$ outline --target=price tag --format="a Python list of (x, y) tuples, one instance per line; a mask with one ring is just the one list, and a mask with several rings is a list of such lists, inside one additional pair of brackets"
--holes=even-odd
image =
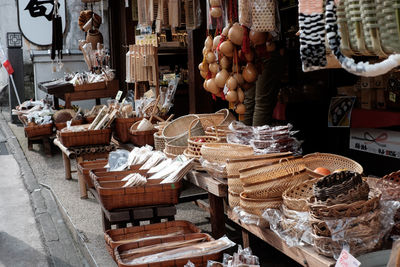
[(347, 251), (343, 249), (336, 263), (335, 267), (357, 267), (361, 265), (361, 263), (353, 256)]
[(122, 91), (118, 91), (117, 96), (116, 94), (115, 100), (119, 101), (121, 96), (122, 96), (123, 91), (122, 93)]
[(396, 94), (392, 92), (389, 92), (389, 100), (393, 102), (396, 102)]
[(226, 83), (223, 90), (224, 95), (226, 95), (228, 93), (229, 89), (226, 85)]

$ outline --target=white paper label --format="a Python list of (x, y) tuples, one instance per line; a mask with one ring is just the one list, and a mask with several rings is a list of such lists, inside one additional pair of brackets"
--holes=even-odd
[(226, 85), (226, 83), (223, 90), (224, 95), (226, 95), (228, 93), (229, 89)]
[(122, 96), (122, 91), (118, 91), (118, 92), (115, 98), (118, 102), (119, 101), (121, 96)]
[(361, 263), (353, 256), (347, 251), (343, 249), (336, 263), (335, 267), (357, 267), (361, 265)]

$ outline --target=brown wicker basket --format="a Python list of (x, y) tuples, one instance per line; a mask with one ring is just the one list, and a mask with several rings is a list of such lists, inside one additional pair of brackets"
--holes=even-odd
[(181, 187), (181, 183), (172, 183), (160, 184), (161, 180), (154, 180), (150, 179), (145, 186), (129, 187), (123, 188), (124, 182), (117, 181), (113, 182), (104, 182), (94, 181), (94, 184), (99, 196), (99, 199), (102, 203), (105, 209), (110, 210), (119, 208), (138, 207), (150, 205), (158, 205), (167, 204), (174, 205), (178, 203), (179, 192)]
[(114, 229), (107, 230), (104, 234), (107, 249), (111, 256), (115, 259), (114, 250), (117, 246), (128, 243), (141, 241), (144, 240), (154, 239), (158, 236), (176, 236), (184, 234), (195, 233), (199, 233), (201, 229), (199, 229), (191, 223), (187, 221), (169, 221), (160, 223), (139, 226), (135, 226), (126, 228)]
[(400, 199), (400, 189), (399, 191), (400, 185), (400, 171), (396, 171), (398, 172), (393, 172), (387, 175), (386, 175), (381, 179), (377, 179), (376, 182), (376, 187), (382, 191), (382, 199), (387, 200), (396, 200)]
[(171, 156), (175, 157), (184, 153), (184, 151), (187, 147), (187, 145), (185, 146), (178, 145), (180, 144), (180, 139), (175, 139), (177, 140), (172, 140), (165, 143), (165, 147), (164, 152), (166, 154), (173, 155)]
[(234, 207), (239, 206), (240, 206), (240, 193), (237, 193), (232, 191), (228, 189), (228, 201), (229, 207), (233, 209)]
[(31, 138), (33, 137), (50, 135), (53, 133), (53, 124), (51, 123), (49, 124), (40, 125), (30, 126), (25, 126), (24, 129), (26, 137)]
[(227, 170), (228, 178), (231, 177), (235, 177), (240, 175), (239, 170), (256, 166), (264, 164), (267, 166), (268, 165), (279, 162), (280, 158), (284, 157), (289, 159), (292, 158), (291, 153), (276, 153), (272, 154), (264, 155), (259, 155), (247, 156), (242, 158), (232, 159), (228, 159), (226, 168)]
[[(190, 114), (178, 118), (171, 122), (166, 126), (165, 126), (163, 130), (162, 135), (165, 139), (166, 143), (170, 141), (175, 140), (176, 144), (175, 145), (183, 146), (187, 146), (188, 132), (187, 130), (190, 123), (195, 119), (200, 118), (196, 115)], [(204, 135), (204, 131), (200, 121), (193, 126), (192, 133), (193, 136)]]
[(242, 192), (243, 192), (243, 185), (241, 181), (240, 180), (240, 176), (232, 176), (227, 178), (228, 189), (231, 191), (236, 193), (239, 194)]
[(119, 181), (126, 176), (134, 172), (142, 174), (142, 175), (148, 177), (147, 170), (139, 170), (142, 165), (130, 165), (129, 170), (119, 171), (109, 171), (105, 168), (93, 168), (88, 171), (88, 175), (84, 177), (85, 180), (87, 184), (90, 188), (94, 188), (94, 181), (104, 182), (105, 181)]
[(129, 130), (129, 134), (130, 142), (135, 145), (140, 147), (143, 146), (147, 145), (154, 146), (154, 135), (157, 131), (156, 129), (145, 131), (138, 131), (137, 128), (140, 123), (140, 121), (138, 121), (133, 124), (132, 124), (130, 129)]
[(312, 179), (314, 180), (307, 181), (287, 189), (282, 195), (283, 201), (284, 206), (289, 209), (291, 210), (300, 211), (308, 211), (309, 209), (308, 204), (310, 200), (310, 199), (313, 195), (313, 184), (318, 180), (316, 179)]
[[(67, 147), (81, 146), (94, 145), (110, 144), (111, 138), (111, 133), (112, 133), (110, 128), (106, 129), (96, 130), (87, 130), (75, 132), (71, 131), (64, 131), (62, 130), (58, 132), (59, 139), (64, 146)], [(82, 127), (80, 126), (71, 126), (74, 127)], [(84, 125), (88, 127), (90, 125)]]
[(207, 128), (206, 127), (205, 134), (208, 136), (212, 136), (217, 137), (217, 133), (218, 135), (218, 137), (222, 140), (219, 142), (223, 143), (226, 143), (226, 135), (232, 132), (228, 129), (228, 126), (222, 125), (218, 125), (216, 126), (211, 126)]
[(267, 180), (267, 181), (255, 184), (244, 184), (243, 187), (245, 193), (246, 191), (247, 196), (251, 198), (263, 199), (270, 198), (281, 198), (284, 191), (303, 182), (310, 180), (310, 176), (307, 170), (303, 169), (295, 173), (283, 176), (275, 177), (277, 178)]
[(254, 149), (250, 146), (236, 144), (214, 143), (210, 143), (208, 144), (204, 144), (201, 149), (201, 153), (203, 158), (211, 162), (226, 163), (226, 160), (255, 155), (254, 154)]
[(228, 126), (231, 122), (236, 120), (236, 117), (228, 110), (230, 109), (222, 109), (218, 111), (215, 113), (219, 113), (224, 114), (224, 118), (222, 122), (218, 125), (223, 125)]
[[(187, 139), (188, 147), (187, 149), (192, 155), (201, 156), (201, 151), (200, 151), (202, 146), (207, 143), (218, 143), (220, 140), (219, 136), (218, 138), (218, 133), (216, 133), (216, 136), (192, 136), (191, 129), (193, 128), (193, 124), (200, 120), (202, 123), (209, 121), (213, 124), (213, 122), (210, 118), (206, 117), (202, 118), (201, 120), (201, 118), (193, 120), (190, 124), (188, 130), (188, 141)], [(198, 140), (202, 140), (203, 141), (198, 141)]]
[(283, 161), (270, 165), (265, 166), (264, 164), (245, 169), (239, 170), (241, 182), (245, 185), (249, 185), (261, 183), (279, 178), (279, 177), (283, 177), (304, 171), (306, 168), (301, 159)]
[(221, 113), (212, 113), (208, 114), (195, 114), (198, 116), (204, 130), (211, 126), (220, 125), (223, 121), (225, 117), (225, 114)]
[(277, 209), (282, 205), (282, 200), (281, 198), (269, 199), (256, 199), (248, 197), (246, 193), (242, 192), (241, 194), (240, 192), (240, 207), (245, 211), (249, 213), (261, 216), (264, 211), (268, 208)]
[(309, 204), (310, 208), (310, 212), (312, 216), (319, 219), (327, 218), (331, 218), (354, 217), (375, 210), (379, 206), (379, 202), (382, 194), (381, 191), (375, 188), (371, 188), (369, 195), (369, 199), (365, 201), (359, 201), (348, 204), (338, 204), (330, 206), (319, 204), (315, 204), (314, 198), (311, 198)]
[(91, 170), (96, 169), (103, 169), (106, 164), (107, 166), (108, 160), (96, 160), (94, 161), (85, 161), (78, 164), (77, 165), (77, 169), (78, 175), (82, 177), (88, 186), (88, 187), (93, 188), (94, 186), (89, 174)]
[(130, 141), (129, 130), (133, 123), (134, 123), (143, 119), (144, 118), (136, 117), (134, 118), (116, 118), (115, 121), (115, 137), (120, 141), (123, 143), (129, 142)]
[[(61, 122), (63, 123), (55, 123), (56, 130), (60, 130), (66, 127), (67, 127), (67, 123), (65, 122)], [(71, 126), (78, 125), (82, 125), (84, 122), (84, 120), (82, 119), (78, 120), (73, 120), (72, 119)]]
[(165, 148), (165, 139), (161, 136), (160, 136), (159, 132), (155, 132), (153, 136), (154, 136), (154, 146), (155, 150), (159, 151), (163, 151)]
[(325, 153), (313, 153), (304, 156), (304, 165), (312, 171), (319, 167), (323, 167), (329, 169), (330, 172), (334, 172), (336, 170), (340, 169), (344, 169), (362, 174), (363, 172), (363, 168), (360, 164), (353, 160), (342, 156), (333, 154)]
[[(115, 258), (117, 262), (119, 267), (130, 267), (134, 266), (139, 267), (161, 267), (159, 266), (165, 267), (184, 266), (188, 261), (192, 262), (195, 266), (206, 267), (209, 260), (214, 261), (220, 260), (222, 256), (222, 252), (211, 254), (195, 257), (185, 258), (166, 261), (162, 261), (158, 262), (135, 265), (125, 264), (121, 258), (121, 254), (125, 251), (157, 244), (179, 241), (183, 241), (195, 239), (200, 238), (206, 238), (206, 241), (210, 241), (215, 240), (207, 234), (199, 233), (194, 233), (192, 234), (188, 234), (175, 237), (161, 238), (159, 239), (145, 240), (141, 242), (134, 242), (117, 246), (115, 249)], [(150, 251), (145, 254), (143, 253), (137, 255), (138, 257), (153, 254), (153, 251)]]

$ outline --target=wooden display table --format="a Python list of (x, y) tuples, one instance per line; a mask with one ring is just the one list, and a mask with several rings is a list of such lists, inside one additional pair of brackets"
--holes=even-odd
[(50, 82), (39, 83), (38, 88), (46, 93), (54, 96), (54, 105), (57, 110), (59, 107), (59, 99), (65, 100), (65, 108), (72, 108), (71, 102), (74, 101), (93, 99), (97, 100), (96, 101), (96, 105), (100, 105), (100, 99), (103, 98), (115, 97), (119, 89), (119, 80), (113, 80), (108, 82), (103, 82), (91, 84), (87, 84), (76, 86), (70, 84), (62, 81), (49, 83)]
[[(70, 159), (76, 159), (76, 165), (84, 161), (90, 160), (103, 159), (107, 159), (110, 152), (116, 149), (115, 145), (111, 144), (112, 145), (98, 145), (82, 147), (74, 148), (67, 148), (56, 138), (53, 143), (58, 147), (59, 147), (62, 153), (63, 160), (65, 173), (65, 179), (68, 180), (72, 179), (71, 173), (76, 172), (76, 170), (72, 171), (71, 168), (71, 164)], [(87, 192), (87, 188), (84, 179), (78, 174), (78, 179), (80, 191), (80, 195), (82, 199), (88, 198)]]
[(229, 219), (234, 222), (242, 228), (243, 246), (246, 247), (250, 247), (248, 233), (251, 233), (280, 251), (299, 263), (304, 266), (313, 266), (318, 267), (335, 265), (334, 259), (323, 256), (316, 253), (311, 246), (299, 247), (290, 247), (271, 230), (269, 229), (263, 229), (257, 226), (243, 223), (233, 214), (229, 208), (224, 209), (224, 200), (227, 195), (227, 184), (212, 178), (207, 173), (192, 171), (187, 176), (185, 179), (197, 186), (207, 191), (209, 195), (211, 224), (212, 228), (212, 234), (215, 239), (225, 234), (225, 222), (224, 213), (227, 213)]

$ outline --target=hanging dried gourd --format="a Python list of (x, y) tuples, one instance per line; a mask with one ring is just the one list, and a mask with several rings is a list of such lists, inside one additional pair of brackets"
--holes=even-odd
[(211, 5), (210, 13), (211, 17), (215, 18), (219, 18), (221, 17), (223, 12), (222, 10), (221, 1), (219, 0), (210, 0), (210, 7)]
[(227, 70), (225, 69), (223, 69), (219, 72), (218, 72), (215, 78), (215, 82), (216, 84), (219, 88), (223, 88), (229, 76), (229, 74)]
[(239, 23), (235, 23), (229, 30), (228, 35), (229, 40), (234, 44), (239, 46), (242, 45), (244, 34), (244, 30), (242, 26), (241, 27)]

